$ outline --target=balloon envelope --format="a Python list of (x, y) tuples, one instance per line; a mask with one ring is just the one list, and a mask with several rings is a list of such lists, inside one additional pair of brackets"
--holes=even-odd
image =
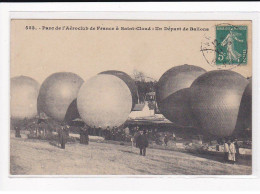
[(134, 107), (136, 103), (137, 105), (138, 101), (138, 92), (137, 87), (134, 80), (127, 74), (125, 72), (113, 70), (108, 70), (110, 71), (106, 71), (99, 73), (102, 74), (108, 74), (116, 76), (125, 82), (126, 84), (129, 88), (131, 92), (132, 98), (132, 110)]
[(186, 65), (176, 66), (174, 67), (165, 72), (161, 77), (158, 82), (157, 85), (156, 95), (157, 103), (159, 103), (172, 94), (178, 91), (185, 88), (189, 88), (193, 81), (198, 77), (206, 72), (205, 70), (199, 67), (185, 64)]
[(40, 86), (38, 82), (31, 78), (26, 76), (18, 76), (20, 77), (15, 77), (11, 78), (11, 85), (10, 90), (11, 100), (10, 104), (11, 118), (16, 120), (24, 120), (22, 119), (27, 118), (29, 119), (35, 117), (37, 114), (37, 99), (39, 91)]
[[(58, 72), (60, 73), (55, 73), (46, 78), (42, 85), (40, 89), (38, 100), (38, 113), (43, 112), (50, 117), (54, 119), (59, 121), (63, 121), (65, 118), (65, 116), (70, 118), (67, 113), (68, 109), (72, 103), (77, 97), (77, 96), (79, 89), (83, 83), (84, 82), (82, 78), (77, 75), (73, 73), (67, 72)], [(73, 108), (69, 108), (75, 111), (75, 107)], [(76, 103), (74, 103), (74, 106), (76, 106)]]
[(165, 99), (160, 103), (160, 110), (163, 115), (169, 120), (178, 125), (183, 126), (188, 126), (193, 127), (197, 126), (196, 120), (195, 120), (189, 105), (190, 95), (190, 88), (186, 88), (178, 91), (172, 94)]
[(199, 67), (191, 65), (182, 65), (180, 66), (176, 66), (170, 69), (163, 74), (159, 80), (157, 84), (156, 93), (156, 99), (158, 107), (160, 111), (166, 118), (175, 123), (182, 126), (191, 126), (195, 127), (196, 123), (192, 116), (189, 105), (189, 97), (190, 93), (188, 89), (194, 80), (201, 75), (207, 71)]
[(196, 79), (191, 86), (191, 93), (190, 104), (194, 115), (205, 134), (214, 135), (214, 136), (223, 137), (232, 135), (236, 125), (240, 103), (244, 90), (248, 83), (248, 82), (244, 77), (237, 73), (231, 71), (225, 70), (217, 70), (215, 71), (207, 72)]
[(248, 128), (252, 129), (252, 79), (250, 79), (248, 84), (244, 91), (241, 101), (239, 110), (239, 114), (238, 116), (236, 129), (239, 130), (244, 130)]
[(81, 117), (86, 124), (91, 127), (96, 127), (107, 128), (108, 125), (111, 128), (115, 126), (119, 126), (124, 123), (127, 119), (130, 113), (132, 105), (132, 98), (131, 93), (127, 85), (119, 78), (115, 76), (111, 75), (100, 74), (85, 82), (80, 89), (77, 99), (77, 106)]

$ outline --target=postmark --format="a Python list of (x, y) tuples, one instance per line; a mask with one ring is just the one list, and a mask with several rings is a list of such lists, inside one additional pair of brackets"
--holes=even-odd
[(248, 27), (244, 25), (233, 25), (225, 23), (221, 23), (223, 24), (216, 25), (211, 28), (211, 30), (215, 30), (215, 38), (204, 33), (202, 44), (201, 42), (201, 51), (203, 56), (208, 64), (218, 69), (232, 69), (238, 66), (243, 65), (247, 65), (248, 57), (247, 37), (248, 35)]

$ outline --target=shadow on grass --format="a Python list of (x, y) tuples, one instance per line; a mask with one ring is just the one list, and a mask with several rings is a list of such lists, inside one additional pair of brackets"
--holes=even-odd
[(123, 150), (119, 150), (122, 152), (131, 154), (136, 155), (140, 155), (140, 154), (133, 151)]
[(59, 144), (57, 142), (51, 141), (50, 140), (49, 144), (56, 147), (60, 148)]
[[(210, 160), (217, 161), (217, 162), (229, 164), (229, 162), (225, 162), (224, 159), (224, 153), (221, 153), (217, 155), (211, 154), (196, 153), (192, 153), (188, 152), (187, 154), (191, 154), (190, 155), (198, 157), (203, 158)], [(250, 157), (244, 157), (240, 156), (237, 160), (235, 164), (247, 166), (252, 166), (252, 158)]]
[(21, 166), (20, 166), (16, 160), (16, 157), (12, 156), (10, 156), (10, 174), (13, 175), (22, 175), (27, 173), (27, 170)]

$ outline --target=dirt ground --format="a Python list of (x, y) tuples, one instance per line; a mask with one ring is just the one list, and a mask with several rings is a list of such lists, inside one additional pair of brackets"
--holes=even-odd
[(119, 145), (108, 143), (96, 142), (92, 142), (88, 145), (82, 145), (78, 143), (74, 143), (66, 144), (66, 149), (62, 150), (53, 142), (43, 141), (23, 138), (22, 139), (11, 137), (10, 154), (10, 174), (13, 175), (248, 175), (252, 173), (251, 161), (241, 161), (235, 165), (223, 163), (222, 157), (204, 155), (200, 155), (160, 149), (147, 148), (147, 156), (144, 157), (139, 155), (139, 151), (136, 147), (131, 150), (131, 146)]

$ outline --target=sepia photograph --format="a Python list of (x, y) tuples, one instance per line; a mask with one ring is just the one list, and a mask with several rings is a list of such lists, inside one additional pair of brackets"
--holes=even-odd
[(11, 19), (10, 24), (10, 165), (9, 172), (11, 176), (30, 175), (179, 175), (252, 175), (252, 43), (252, 20), (171, 20), (69, 19)]

